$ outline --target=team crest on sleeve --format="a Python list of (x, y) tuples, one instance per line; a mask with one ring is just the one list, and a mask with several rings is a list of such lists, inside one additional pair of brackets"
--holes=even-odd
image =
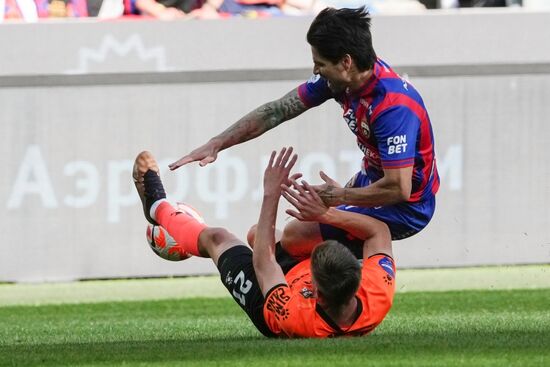
[(386, 257), (383, 257), (378, 263), (382, 268), (389, 276), (393, 278), (395, 275), (393, 268), (393, 262), (390, 258)]

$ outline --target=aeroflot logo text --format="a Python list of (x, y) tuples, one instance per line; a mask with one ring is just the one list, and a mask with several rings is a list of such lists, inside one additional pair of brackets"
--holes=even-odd
[[(74, 160), (60, 163), (58, 159), (47, 160), (50, 150), (44, 149), (37, 145), (28, 145), (16, 169), (0, 187), (7, 192), (1, 195), (8, 198), (4, 206), (9, 210), (16, 210), (31, 205), (36, 208), (59, 209), (64, 207), (68, 208), (104, 210), (107, 222), (116, 223), (121, 220), (123, 210), (128, 207), (137, 207), (140, 203), (131, 179), (132, 159), (92, 162), (85, 160)], [(243, 202), (259, 202), (262, 196), (262, 175), (269, 159), (268, 155), (249, 157), (236, 156), (230, 151), (222, 152), (216, 162), (202, 168), (196, 165), (171, 172), (167, 169), (162, 172), (169, 200), (176, 201), (202, 202), (212, 207), (213, 215), (218, 219), (228, 218), (231, 211), (231, 206)], [(339, 151), (336, 155), (322, 152), (312, 152), (301, 155), (295, 171), (304, 173), (304, 179), (312, 183), (321, 183), (318, 173), (321, 169), (340, 182), (345, 182), (360, 169), (362, 154), (358, 149)], [(438, 167), (443, 180), (443, 185), (454, 191), (462, 189), (462, 146), (454, 145), (448, 148), (444, 155), (438, 158)], [(165, 167), (176, 159), (159, 157), (159, 167)]]

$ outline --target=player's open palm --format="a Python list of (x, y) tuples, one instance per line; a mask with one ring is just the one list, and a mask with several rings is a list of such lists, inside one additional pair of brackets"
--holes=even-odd
[[(293, 147), (284, 148), (277, 154), (274, 150), (271, 154), (270, 159), (264, 173), (264, 195), (281, 195), (281, 185), (289, 183), (289, 175), (291, 170), (295, 164), (297, 159), (297, 154), (292, 155)], [(301, 174), (296, 174), (291, 177), (295, 179), (301, 176)]]

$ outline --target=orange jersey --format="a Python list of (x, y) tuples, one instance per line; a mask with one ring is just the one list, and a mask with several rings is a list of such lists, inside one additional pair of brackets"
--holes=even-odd
[(322, 338), (340, 336), (359, 336), (367, 334), (380, 324), (390, 309), (392, 304), (395, 287), (395, 265), (390, 257), (380, 254), (371, 257), (363, 262), (362, 273), (362, 279), (356, 295), (358, 302), (358, 317), (350, 327), (343, 330), (330, 318), (318, 304), (313, 292), (309, 259), (298, 264), (285, 275), (288, 285), (279, 285), (273, 288), (267, 295), (263, 310), (265, 320), (270, 330), (278, 336), (295, 338), (302, 337)]

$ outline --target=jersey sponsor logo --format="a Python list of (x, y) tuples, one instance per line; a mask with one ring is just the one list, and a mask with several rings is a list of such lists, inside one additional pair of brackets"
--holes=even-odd
[(344, 112), (343, 117), (346, 123), (352, 132), (356, 134), (358, 130), (357, 129), (357, 124), (356, 117), (354, 112), (351, 108)]
[[(289, 287), (292, 288), (293, 288), (294, 285), (304, 278), (305, 278), (310, 275), (308, 274), (310, 273), (305, 273), (294, 279), (289, 283)], [(304, 283), (306, 285), (311, 285), (311, 281), (305, 280)]]
[(308, 299), (309, 298), (313, 298), (314, 294), (312, 290), (306, 287), (305, 287), (301, 289), (300, 292), (304, 298)]
[[(378, 153), (375, 151), (369, 148), (358, 140), (357, 143), (359, 148), (367, 158), (369, 162), (370, 163), (380, 162), (380, 157)], [(376, 163), (377, 166), (380, 166), (380, 163)]]
[(267, 310), (273, 313), (277, 320), (284, 320), (288, 319), (290, 312), (286, 307), (286, 305), (290, 299), (290, 296), (286, 293), (289, 288), (286, 286), (281, 286), (273, 291), (270, 295), (267, 301)]
[(382, 268), (389, 276), (393, 278), (394, 277), (393, 262), (390, 258), (386, 257), (383, 257), (379, 262), (379, 264)]
[(388, 151), (388, 155), (395, 154), (405, 153), (407, 148), (407, 136), (405, 135), (396, 135), (398, 136), (394, 136), (387, 138)]
[(357, 141), (357, 144), (359, 148), (365, 156), (367, 156), (367, 152), (369, 151), (367, 147), (359, 141)]

